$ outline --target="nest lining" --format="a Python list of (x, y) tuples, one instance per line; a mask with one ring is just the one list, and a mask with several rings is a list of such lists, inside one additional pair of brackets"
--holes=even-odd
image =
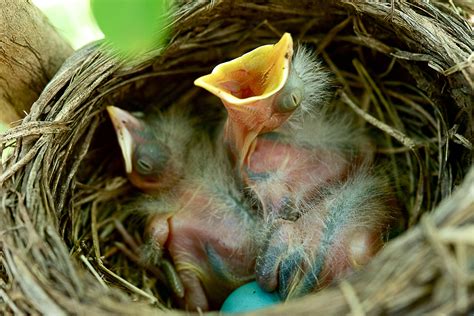
[[(93, 44), (77, 52), (61, 69), (44, 91), (22, 124), (0, 137), (1, 144), (10, 146), (14, 139), (13, 153), (0, 176), (3, 193), (0, 227), (2, 234), (2, 288), (0, 292), (6, 313), (114, 313), (131, 314), (156, 312), (156, 308), (170, 307), (163, 281), (163, 271), (143, 265), (134, 249), (142, 242), (137, 229), (141, 224), (131, 213), (122, 209), (119, 197), (133, 196), (134, 192), (125, 179), (111, 126), (104, 114), (104, 105), (112, 104), (133, 110), (142, 110), (150, 106), (175, 102), (187, 104), (198, 97), (203, 108), (216, 101), (192, 87), (192, 81), (218, 63), (235, 57), (257, 46), (273, 42), (285, 31), (314, 48), (333, 72), (341, 88), (339, 106), (356, 113), (376, 142), (379, 160), (390, 165), (391, 175), (406, 214), (408, 226), (415, 227), (390, 243), (365, 270), (335, 286), (291, 303), (268, 310), (267, 314), (287, 312), (302, 314), (316, 310), (329, 314), (354, 313), (406, 313), (466, 311), (474, 302), (472, 227), (474, 219), (472, 199), (473, 175), (465, 176), (471, 164), (473, 74), (472, 65), (472, 27), (464, 19), (474, 10), (460, 1), (457, 8), (440, 2), (424, 3), (360, 3), (303, 1), (297, 9), (292, 1), (241, 1), (190, 2), (180, 8), (176, 14), (173, 37), (168, 47), (129, 63), (103, 53), (99, 44)], [(442, 199), (446, 201), (433, 214), (422, 216), (435, 208)], [(447, 199), (463, 180), (462, 191)]]

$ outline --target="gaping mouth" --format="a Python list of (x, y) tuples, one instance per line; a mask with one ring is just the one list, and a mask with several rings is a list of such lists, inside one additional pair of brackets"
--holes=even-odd
[(293, 43), (290, 33), (285, 33), (277, 44), (273, 45), (265, 45), (257, 48), (245, 54), (240, 57), (225, 63), (220, 64), (214, 68), (211, 74), (203, 76), (195, 80), (195, 85), (199, 86), (214, 94), (230, 105), (236, 106), (243, 105), (249, 105), (257, 101), (269, 98), (282, 89), (288, 78), (291, 58), (293, 54)]
[(252, 145), (256, 137), (263, 132), (271, 131), (281, 125), (289, 116), (292, 112), (280, 106), (281, 92), (289, 80), (291, 60), (293, 53), (293, 43), (290, 33), (285, 33), (276, 45), (265, 45), (257, 48), (235, 59), (216, 66), (211, 73), (195, 80), (195, 85), (202, 87), (220, 98), (228, 112), (228, 118), (225, 129), (225, 138), (241, 166), (251, 150)]

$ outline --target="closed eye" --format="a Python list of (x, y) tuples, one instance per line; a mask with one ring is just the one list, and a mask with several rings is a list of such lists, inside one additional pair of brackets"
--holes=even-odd
[(149, 159), (141, 158), (137, 160), (137, 171), (141, 174), (149, 174), (151, 173), (153, 168), (152, 164), (147, 160)]
[(293, 107), (296, 107), (298, 104), (299, 106), (300, 100), (299, 96), (295, 93), (293, 93), (292, 92), (291, 97), (293, 104), (292, 103)]

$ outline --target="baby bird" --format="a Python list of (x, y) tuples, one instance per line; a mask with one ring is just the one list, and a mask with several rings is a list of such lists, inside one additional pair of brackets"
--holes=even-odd
[(301, 104), (303, 88), (301, 77), (296, 74), (291, 66), (291, 58), (293, 54), (293, 43), (290, 34), (286, 33), (276, 45), (264, 45), (234, 60), (216, 66), (211, 74), (196, 79), (194, 84), (209, 91), (219, 97), (227, 110), (228, 118), (224, 127), (224, 140), (240, 167), (245, 164), (255, 138), (260, 134), (274, 130), (283, 124)]
[(130, 181), (134, 186), (147, 193), (158, 194), (170, 190), (178, 183), (185, 173), (185, 165), (188, 158), (189, 145), (195, 132), (196, 121), (190, 118), (189, 115), (176, 107), (171, 107), (165, 112), (155, 111), (145, 116), (141, 114), (134, 115), (117, 107), (108, 106), (107, 110), (114, 127), (125, 164), (125, 170)]
[(280, 219), (273, 220), (267, 227), (266, 233), (260, 238), (266, 241), (257, 258), (256, 269), (257, 282), (268, 291), (278, 290), (280, 296), (287, 299), (301, 296), (324, 287), (368, 263), (373, 256), (381, 249), (386, 239), (388, 230), (394, 221), (393, 202), (386, 183), (363, 168), (350, 175), (346, 180), (329, 184), (304, 205), (299, 205), (298, 210), (300, 217), (295, 221)]
[(258, 227), (256, 219), (243, 199), (232, 176), (231, 169), (226, 156), (217, 154), (207, 139), (202, 139), (189, 150), (194, 160), (189, 161), (187, 173), (174, 192), (160, 198), (142, 200), (141, 210), (148, 210), (151, 217), (148, 227), (148, 234), (157, 247), (165, 250), (172, 259), (185, 289), (184, 298), (184, 306), (191, 311), (197, 308), (204, 310), (219, 308), (223, 301), (233, 290), (255, 278), (255, 261), (257, 256), (258, 242), (254, 235)]
[(132, 183), (139, 188), (151, 194), (140, 197), (130, 205), (139, 212), (147, 216), (146, 235), (149, 240), (146, 257), (160, 259), (161, 254), (171, 258), (176, 269), (179, 283), (183, 285), (182, 306), (190, 310), (200, 309), (205, 310), (218, 308), (229, 293), (239, 286), (255, 278), (256, 241), (253, 237), (256, 227), (255, 219), (251, 214), (236, 185), (228, 159), (222, 148), (216, 148), (208, 132), (197, 128), (199, 120), (189, 118), (189, 113), (172, 107), (167, 111), (138, 119), (124, 110), (109, 108), (124, 156), (127, 173)]
[[(228, 112), (223, 139), (233, 158), (240, 178), (253, 195), (261, 209), (265, 234), (262, 238), (266, 245), (260, 249), (256, 270), (257, 280), (262, 287), (270, 291), (278, 289), (283, 298), (301, 295), (325, 285), (327, 281), (342, 275), (351, 268), (364, 263), (381, 247), (391, 210), (383, 206), (387, 197), (386, 190), (371, 184), (378, 182), (366, 171), (372, 160), (372, 149), (361, 132), (354, 128), (349, 117), (329, 110), (327, 101), (329, 76), (306, 48), (299, 47), (293, 57), (293, 44), (290, 35), (286, 33), (277, 44), (262, 46), (236, 59), (217, 66), (210, 74), (197, 79), (195, 84), (208, 90), (220, 98)], [(349, 238), (355, 232), (359, 232), (359, 237)]]
[(290, 35), (286, 32), (277, 44), (262, 46), (236, 59), (217, 66), (210, 74), (197, 79), (195, 83), (220, 97), (228, 112), (228, 117), (224, 127), (223, 140), (237, 166), (238, 175), (257, 197), (262, 204), (265, 214), (271, 216), (283, 216), (287, 207), (294, 208), (295, 200), (301, 198), (319, 186), (343, 178), (351, 167), (352, 163), (358, 159), (362, 137), (353, 133), (343, 124), (352, 124), (345, 116), (338, 117), (338, 122), (327, 110), (329, 76), (306, 48), (299, 47), (293, 59), (293, 43)]

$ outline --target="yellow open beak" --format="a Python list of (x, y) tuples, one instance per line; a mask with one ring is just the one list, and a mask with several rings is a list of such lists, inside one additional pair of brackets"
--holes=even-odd
[(230, 145), (237, 151), (241, 164), (246, 158), (253, 142), (258, 135), (263, 132), (273, 130), (289, 117), (290, 113), (283, 113), (274, 107), (276, 95), (286, 85), (290, 72), (290, 64), (293, 53), (293, 42), (290, 33), (285, 33), (276, 45), (265, 45), (257, 48), (235, 59), (216, 66), (211, 73), (195, 80), (194, 84), (207, 90), (220, 98), (228, 112), (228, 120), (226, 125), (225, 136)]

